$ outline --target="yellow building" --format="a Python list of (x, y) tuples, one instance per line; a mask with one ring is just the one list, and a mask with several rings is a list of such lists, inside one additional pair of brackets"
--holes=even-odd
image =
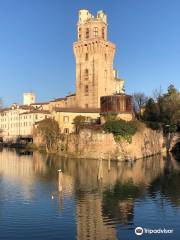
[(92, 120), (97, 120), (95, 119), (99, 118), (99, 109), (89, 109), (71, 108), (58, 108), (60, 109), (55, 109), (52, 114), (54, 118), (59, 124), (61, 132), (62, 133), (67, 133), (65, 134), (71, 133), (75, 131), (74, 119), (75, 117), (80, 115), (86, 117), (86, 121), (89, 122)]

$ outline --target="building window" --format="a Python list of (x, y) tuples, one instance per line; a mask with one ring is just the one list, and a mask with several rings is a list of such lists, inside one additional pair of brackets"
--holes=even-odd
[(107, 70), (104, 70), (104, 76), (106, 80), (107, 78)]
[(85, 69), (84, 76), (84, 80), (88, 80), (89, 78), (89, 73), (88, 69)]
[(88, 108), (88, 104), (85, 104), (85, 108)]
[(86, 61), (88, 61), (88, 53), (86, 53), (85, 58)]
[(64, 133), (67, 134), (69, 133), (69, 129), (68, 128), (64, 128)]
[(105, 36), (105, 28), (102, 28), (102, 37), (104, 40)]
[(96, 27), (94, 27), (94, 37), (97, 37), (98, 35), (98, 28)]
[(104, 58), (105, 56), (105, 60), (107, 60), (107, 54), (105, 52)]
[(85, 85), (85, 96), (88, 96), (89, 90), (89, 89), (88, 85)]
[(68, 123), (69, 121), (69, 116), (64, 116), (63, 119), (64, 123)]
[(81, 40), (81, 28), (79, 28), (78, 37), (79, 40)]
[(89, 28), (86, 28), (86, 39), (90, 38), (89, 37)]

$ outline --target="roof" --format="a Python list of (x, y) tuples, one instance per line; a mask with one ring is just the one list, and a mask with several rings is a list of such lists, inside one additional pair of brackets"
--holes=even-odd
[(38, 103), (33, 103), (29, 105), (45, 105), (50, 103), (48, 102), (40, 102)]
[(0, 112), (4, 112), (12, 109), (10, 108), (2, 108), (1, 110), (0, 108)]
[(47, 110), (30, 110), (32, 111), (21, 113), (20, 115), (29, 114), (36, 113), (45, 114), (49, 114), (51, 113)]
[(58, 112), (64, 112), (79, 113), (100, 113), (100, 109), (98, 108), (55, 108), (55, 111)]
[(56, 98), (56, 99), (49, 101), (51, 102), (55, 102), (59, 101), (66, 100), (66, 98)]
[(69, 97), (76, 96), (76, 95), (77, 94), (73, 93), (68, 95), (65, 97)]
[(25, 105), (21, 105), (13, 106), (13, 105), (10, 107), (0, 109), (0, 112), (3, 112), (13, 110), (23, 109), (24, 110), (30, 110), (33, 108), (31, 106)]

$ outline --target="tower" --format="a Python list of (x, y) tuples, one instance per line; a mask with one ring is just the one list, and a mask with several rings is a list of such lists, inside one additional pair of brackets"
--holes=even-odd
[(79, 17), (77, 25), (77, 41), (75, 42), (73, 47), (76, 61), (76, 102), (78, 107), (85, 108), (100, 108), (100, 97), (102, 96), (111, 95), (116, 93), (118, 88), (118, 92), (123, 92), (123, 85), (124, 81), (117, 78), (114, 73), (113, 64), (114, 57), (115, 51), (115, 45), (107, 40), (107, 17), (103, 11), (97, 12), (97, 16), (95, 17), (87, 10), (79, 10)]
[(33, 103), (35, 103), (35, 95), (31, 92), (26, 92), (28, 93), (24, 93), (23, 96), (23, 104), (25, 105), (29, 105)]

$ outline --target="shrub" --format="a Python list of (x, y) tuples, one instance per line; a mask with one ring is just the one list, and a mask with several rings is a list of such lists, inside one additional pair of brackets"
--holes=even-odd
[(117, 113), (115, 112), (112, 112), (108, 113), (103, 113), (102, 116), (104, 117), (105, 121), (107, 121), (116, 120), (117, 118)]
[(118, 141), (122, 138), (123, 138), (130, 143), (132, 140), (132, 136), (136, 133), (137, 129), (137, 127), (135, 123), (131, 121), (129, 122), (127, 122), (123, 120), (110, 120), (112, 121), (107, 121), (102, 127), (104, 131), (109, 133), (113, 133), (115, 140)]
[(152, 129), (153, 130), (161, 130), (161, 124), (159, 122), (147, 121), (149, 122), (145, 122), (145, 123), (147, 127)]

